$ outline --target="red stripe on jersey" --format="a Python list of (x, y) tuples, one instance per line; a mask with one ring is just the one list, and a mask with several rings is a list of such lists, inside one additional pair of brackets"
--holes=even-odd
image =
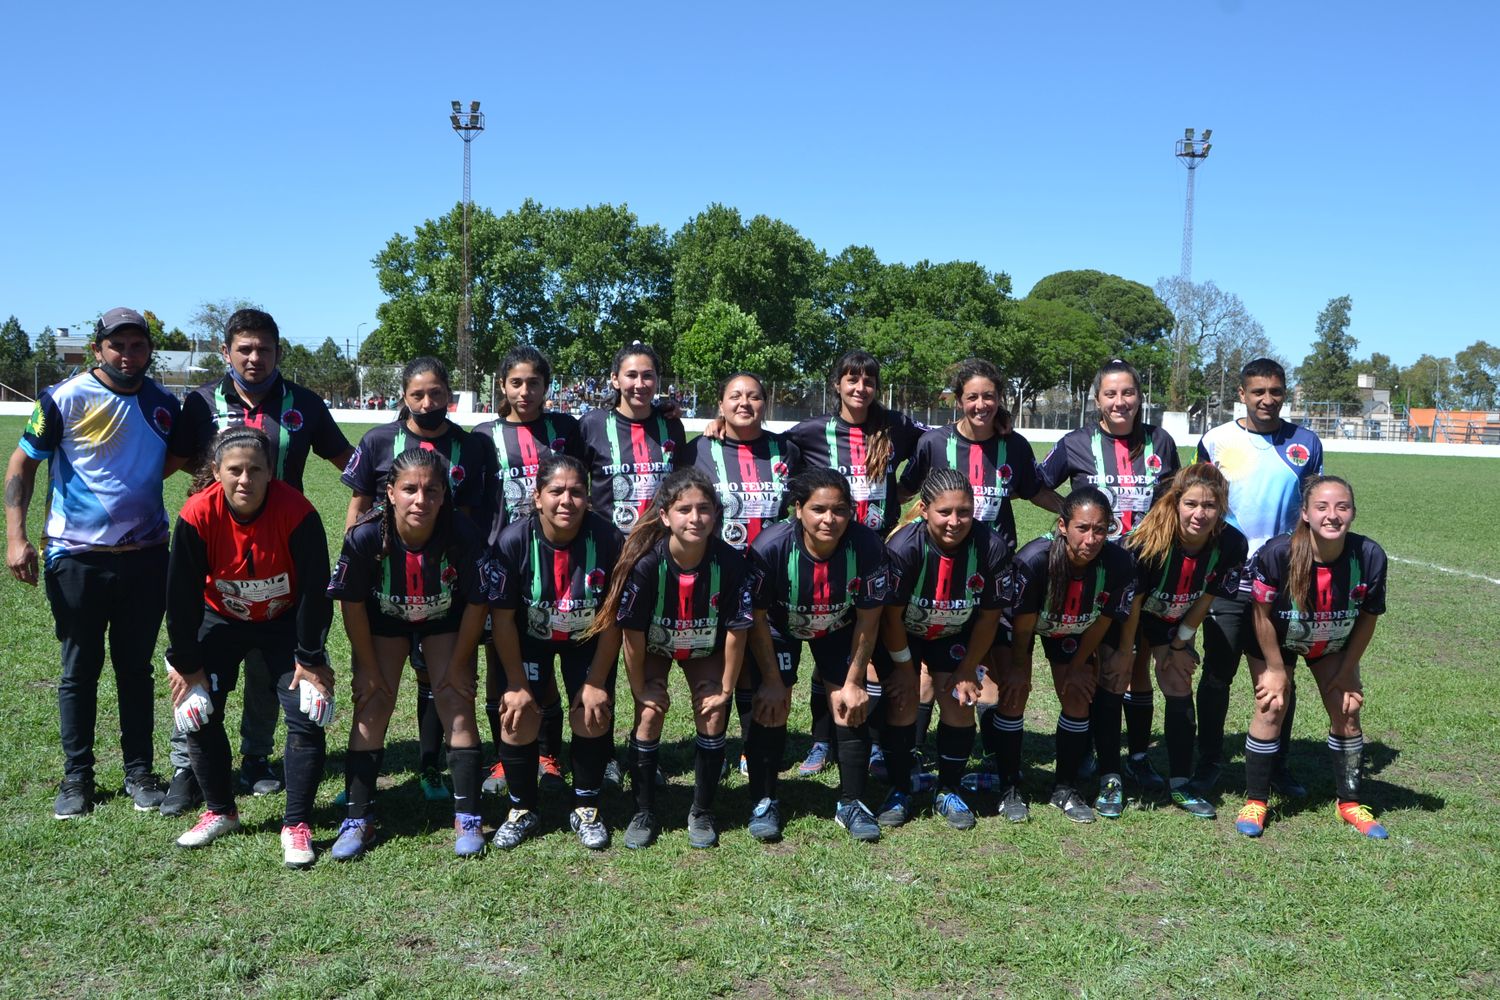
[[(934, 595), (934, 600), (949, 601), (953, 600), (953, 593), (954, 575), (953, 571), (954, 563), (953, 559), (947, 556), (940, 556)], [(926, 638), (931, 639), (938, 638), (943, 629), (941, 625), (929, 626)]]
[(1192, 593), (1192, 580), (1196, 572), (1197, 562), (1196, 557), (1183, 555), (1173, 597)]
[(535, 469), (539, 463), (539, 451), (536, 439), (529, 427), (523, 424), (516, 425), (517, 442), (522, 459), (523, 469)]
[(967, 474), (971, 485), (977, 494), (987, 482), (987, 477), (985, 472), (984, 455), (981, 445), (970, 443), (968, 451), (968, 465)]
[[(1315, 567), (1314, 598), (1313, 616), (1315, 621), (1319, 613), (1327, 614), (1333, 611), (1333, 585), (1332, 572), (1329, 567)], [(1324, 653), (1328, 644), (1324, 641), (1318, 641), (1310, 647), (1306, 655), (1310, 659), (1316, 658)]]
[(423, 562), (421, 553), (407, 551), (405, 557), (406, 591), (408, 596), (430, 596), (425, 593), (424, 581)]
[[(553, 550), (552, 568), (553, 574), (554, 598), (556, 602), (571, 598), (572, 569), (569, 549)], [(553, 641), (566, 641), (571, 637), (565, 632), (554, 630), (551, 637)]]
[[(1113, 443), (1116, 471), (1116, 482), (1118, 483), (1122, 474), (1133, 474), (1134, 470), (1131, 460), (1127, 440), (1116, 438)], [(1132, 530), (1135, 513), (1131, 511), (1120, 511), (1121, 533), (1127, 533)]]
[[(693, 599), (697, 573), (680, 573), (677, 577), (677, 624), (680, 629), (684, 623), (693, 620)], [(691, 657), (691, 650), (687, 648), (675, 648), (673, 657), (680, 660), (685, 660)]]
[[(644, 424), (632, 423), (630, 426), (632, 450), (637, 469), (648, 468), (653, 461), (649, 441)], [(643, 498), (637, 502), (638, 512), (643, 514), (651, 502), (650, 498)]]
[(1080, 579), (1069, 579), (1063, 610), (1064, 615), (1076, 618), (1080, 616), (1083, 599), (1084, 580)]
[[(755, 457), (750, 447), (745, 444), (738, 444), (736, 448), (741, 482), (759, 482), (761, 478)], [(747, 542), (753, 542), (760, 532), (762, 527), (762, 519), (758, 517), (749, 517), (746, 522), (747, 532)]]
[[(862, 428), (850, 426), (848, 434), (851, 473), (854, 467), (858, 467), (868, 480), (868, 471), (865, 467), (867, 460), (867, 451)], [(855, 518), (862, 524), (866, 523), (869, 509), (869, 500), (858, 500), (856, 504)]]
[[(831, 604), (831, 589), (829, 577), (829, 563), (814, 563), (813, 568), (811, 603), (815, 605), (821, 605), (825, 607)], [(818, 635), (826, 634), (819, 631)]]

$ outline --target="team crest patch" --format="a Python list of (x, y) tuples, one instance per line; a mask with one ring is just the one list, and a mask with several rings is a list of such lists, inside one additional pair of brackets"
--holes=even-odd
[(864, 581), (860, 577), (856, 576), (849, 580), (847, 589), (850, 595), (857, 595)]
[(598, 594), (603, 590), (606, 578), (604, 570), (597, 568), (588, 573), (585, 579), (586, 586), (591, 593)]
[(664, 455), (671, 455), (675, 450), (675, 441), (669, 439), (662, 442), (661, 448)]
[(290, 432), (296, 432), (302, 429), (304, 425), (304, 418), (298, 409), (289, 409), (282, 417), (281, 423)]
[(440, 574), (440, 579), (443, 584), (451, 587), (458, 578), (458, 572), (453, 566), (446, 566)]
[(157, 429), (164, 435), (170, 434), (173, 423), (173, 418), (171, 413), (165, 406), (158, 406), (153, 410), (152, 419)]
[(458, 486), (464, 481), (466, 474), (464, 467), (459, 464), (455, 464), (450, 467), (449, 474), (450, 480), (454, 486)]
[(1162, 461), (1159, 456), (1152, 454), (1146, 458), (1145, 464), (1148, 469), (1153, 472), (1159, 472), (1162, 467)]
[(983, 578), (980, 574), (976, 573), (969, 577), (966, 583), (966, 588), (970, 594), (978, 594), (983, 588)]
[(1359, 602), (1363, 600), (1367, 594), (1368, 588), (1367, 584), (1361, 583), (1352, 589), (1349, 596), (1352, 601)]
[(998, 470), (999, 477), (1003, 483), (1009, 483), (1013, 475), (1013, 468), (1008, 464), (1002, 464)]
[(709, 604), (711, 608), (717, 610), (720, 604), (720, 593), (716, 592), (711, 594), (709, 600)]
[(965, 656), (967, 651), (965, 645), (961, 643), (955, 643), (950, 648), (949, 655), (952, 660), (961, 661)]
[(549, 446), (554, 452), (561, 453), (563, 452), (566, 446), (566, 441), (562, 438), (558, 438), (551, 441)]
[(1303, 445), (1294, 443), (1288, 446), (1286, 450), (1286, 456), (1289, 462), (1298, 467), (1304, 466), (1310, 460), (1310, 453), (1307, 447)]
[(1064, 652), (1070, 654), (1076, 651), (1078, 647), (1078, 643), (1076, 639), (1072, 637), (1067, 637), (1062, 640), (1060, 645)]

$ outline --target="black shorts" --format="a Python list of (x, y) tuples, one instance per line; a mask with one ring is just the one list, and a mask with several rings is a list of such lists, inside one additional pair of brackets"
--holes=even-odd
[[(1182, 621), (1168, 622), (1158, 617), (1143, 612), (1140, 616), (1138, 630), (1138, 644), (1142, 639), (1152, 648), (1167, 646), (1175, 639), (1175, 634)], [(1118, 623), (1111, 631), (1110, 636), (1117, 638)], [(1106, 642), (1111, 641), (1107, 637)]]
[(223, 618), (207, 610), (198, 634), (199, 649), (209, 687), (209, 695), (216, 712), (222, 713), (229, 694), (238, 684), (241, 665), (248, 653), (258, 650), (265, 664), (264, 681), (271, 683), (282, 706), (284, 719), (289, 731), (311, 734), (319, 729), (300, 709), (300, 693), (289, 688), (295, 665), (296, 633), (292, 616), (267, 622), (242, 622)]
[(455, 613), (451, 612), (441, 618), (422, 622), (412, 622), (390, 617), (379, 612), (371, 605), (366, 603), (371, 635), (387, 638), (411, 638), (414, 643), (427, 636), (458, 632), (463, 612), (467, 605), (459, 604)]
[(1069, 635), (1056, 637), (1042, 636), (1040, 638), (1045, 658), (1051, 664), (1057, 665), (1069, 662), (1078, 649), (1082, 634), (1077, 635)]
[[(773, 633), (773, 645), (777, 662), (778, 671), (785, 686), (791, 688), (796, 684), (798, 677), (798, 666), (801, 653), (801, 642), (777, 637)], [(757, 658), (753, 645), (747, 650), (737, 687), (742, 690), (757, 690), (761, 685), (763, 667)]]
[[(522, 664), (533, 695), (540, 698), (548, 694), (555, 686), (554, 664), (560, 661), (567, 700), (570, 704), (588, 676), (598, 645), (597, 638), (581, 644), (570, 643), (528, 642), (523, 638), (521, 645)], [(613, 700), (618, 668), (617, 664), (612, 666), (603, 687)]]
[[(930, 674), (944, 674), (954, 672), (968, 653), (971, 640), (971, 630), (966, 629), (958, 634), (944, 638), (930, 639), (908, 634), (907, 639), (913, 667), (925, 666)], [(888, 667), (895, 667), (884, 647), (880, 645), (876, 651), (877, 669), (883, 678)]]

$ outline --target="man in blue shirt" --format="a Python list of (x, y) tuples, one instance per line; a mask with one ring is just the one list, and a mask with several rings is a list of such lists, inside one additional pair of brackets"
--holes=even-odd
[(93, 809), (97, 691), (107, 639), (117, 687), (126, 791), (138, 811), (156, 810), (165, 792), (153, 770), (154, 679), (152, 657), (164, 612), (169, 530), (161, 489), (165, 463), (179, 413), (178, 400), (145, 375), (153, 350), (145, 318), (132, 309), (117, 308), (105, 313), (95, 328), (94, 366), (43, 391), (6, 470), (7, 563), (14, 578), (34, 587), (39, 580), (38, 553), (26, 535), (27, 514), (40, 462), (48, 461), (49, 501), (44, 537), (45, 586), (63, 656), (58, 700), (65, 773), (54, 806), (56, 819), (82, 816)]

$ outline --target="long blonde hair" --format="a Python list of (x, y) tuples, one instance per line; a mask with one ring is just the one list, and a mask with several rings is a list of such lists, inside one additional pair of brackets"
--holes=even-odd
[(1164, 563), (1175, 544), (1179, 542), (1180, 523), (1177, 509), (1180, 499), (1191, 488), (1202, 487), (1208, 490), (1218, 506), (1219, 517), (1210, 534), (1210, 543), (1218, 536), (1226, 522), (1228, 511), (1228, 484), (1221, 472), (1210, 462), (1197, 462), (1179, 471), (1172, 479), (1166, 492), (1158, 498), (1142, 520), (1123, 541), (1124, 545), (1134, 550), (1142, 563)]

